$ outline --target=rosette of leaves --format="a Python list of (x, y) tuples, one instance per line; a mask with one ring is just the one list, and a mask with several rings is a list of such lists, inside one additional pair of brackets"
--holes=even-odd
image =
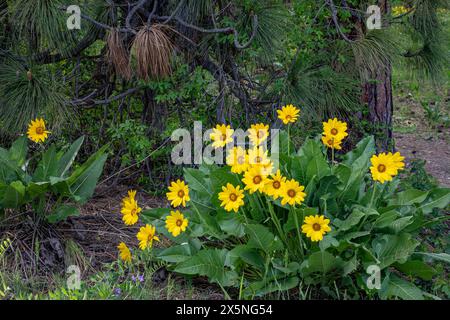
[[(300, 207), (292, 208), (261, 194), (245, 194), (245, 207), (237, 213), (227, 213), (220, 205), (218, 195), (222, 186), (229, 183), (243, 187), (240, 176), (230, 172), (229, 168), (203, 164), (197, 169), (185, 168), (184, 178), (190, 189), (190, 201), (183, 213), (189, 220), (188, 232), (174, 238), (165, 229), (165, 218), (171, 210), (165, 208), (145, 210), (142, 214), (144, 220), (155, 225), (157, 231), (173, 241), (173, 246), (165, 249), (154, 249), (158, 258), (169, 263), (169, 268), (178, 273), (188, 276), (207, 276), (211, 282), (219, 284), (222, 288), (231, 287), (239, 288), (239, 296), (248, 298), (270, 295), (277, 297), (286, 297), (296, 287), (304, 298), (330, 297), (339, 298), (343, 295), (354, 299), (377, 295), (381, 298), (423, 299), (426, 294), (407, 278), (411, 276), (427, 281), (433, 277), (435, 270), (429, 262), (434, 258), (449, 262), (448, 253), (435, 254), (418, 252), (419, 241), (415, 237), (425, 226), (441, 223), (449, 218), (444, 213), (431, 215), (432, 211), (448, 206), (450, 199), (450, 188), (434, 188), (425, 192), (411, 188), (398, 193), (399, 177), (386, 184), (375, 183), (369, 176), (370, 158), (375, 152), (374, 137), (368, 137), (359, 142), (354, 150), (336, 158), (339, 162), (332, 164), (327, 159), (327, 153), (319, 139), (308, 139), (296, 153), (288, 153), (287, 146), (290, 142), (286, 133), (282, 131), (280, 135), (280, 168), (284, 176), (295, 179), (305, 186), (306, 200)], [(331, 220), (331, 231), (318, 243), (313, 243), (299, 232), (298, 227), (307, 215), (324, 215)], [(369, 289), (366, 282), (370, 275), (366, 271), (369, 266), (379, 267), (381, 290)]]
[(64, 220), (68, 217), (79, 214), (76, 204), (85, 203), (93, 194), (98, 180), (102, 172), (107, 156), (106, 152), (108, 145), (103, 147), (74, 169), (71, 169), (85, 137), (81, 137), (71, 144), (67, 150), (57, 150), (56, 145), (50, 145), (44, 152), (38, 152), (30, 157), (28, 153), (28, 139), (20, 136), (9, 149), (0, 148), (0, 210), (9, 209), (27, 211), (30, 207), (37, 213), (44, 216), (49, 222), (54, 223)]

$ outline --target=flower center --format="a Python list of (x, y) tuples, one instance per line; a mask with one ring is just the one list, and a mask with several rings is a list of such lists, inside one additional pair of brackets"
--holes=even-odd
[(229, 199), (234, 202), (237, 200), (237, 195), (233, 193), (231, 195), (230, 193)]
[(296, 193), (295, 190), (291, 189), (290, 190), (289, 189), (287, 193), (288, 195), (288, 196), (292, 198), (295, 197)]
[(237, 160), (238, 160), (238, 164), (244, 164), (245, 162), (245, 157), (243, 156), (239, 156)]
[(260, 139), (264, 137), (264, 131), (260, 130), (257, 132), (257, 137)]
[(261, 158), (263, 157), (258, 156), (255, 158), (256, 162), (257, 163), (261, 163), (263, 159)]
[(226, 134), (222, 134), (221, 138), (223, 142), (224, 141), (227, 139), (227, 135)]
[(136, 215), (137, 213), (137, 209), (135, 208), (134, 207), (131, 211), (131, 215)]
[(314, 223), (312, 227), (314, 231), (320, 231), (321, 229), (321, 225), (317, 223)]
[(273, 187), (274, 189), (278, 189), (282, 186), (281, 185), (279, 181), (274, 181), (273, 183)]
[(377, 170), (382, 173), (386, 171), (386, 166), (384, 164), (380, 164), (379, 166), (378, 164)]
[(179, 190), (178, 193), (178, 197), (180, 197), (181, 198), (185, 196), (185, 192), (183, 190)]
[(337, 135), (338, 134), (338, 130), (336, 128), (332, 128), (331, 130), (331, 134), (333, 135)]
[(184, 222), (180, 219), (179, 218), (176, 222), (176, 224), (179, 228), (182, 224)]
[(43, 134), (45, 130), (44, 129), (43, 127), (37, 127), (36, 129), (36, 133), (39, 134)]
[(328, 144), (332, 146), (334, 145), (333, 139), (329, 140), (328, 139)]
[(257, 184), (261, 183), (262, 179), (261, 176), (258, 175), (254, 177), (253, 180), (254, 183)]
[(286, 120), (291, 120), (292, 118), (292, 116), (291, 115), (287, 115), (286, 118)]

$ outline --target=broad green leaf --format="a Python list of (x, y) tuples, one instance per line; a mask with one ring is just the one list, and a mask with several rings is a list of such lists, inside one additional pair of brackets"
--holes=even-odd
[(311, 158), (309, 161), (306, 172), (306, 179), (309, 180), (313, 177), (316, 176), (318, 180), (330, 173), (330, 169), (327, 162), (324, 158), (323, 154), (321, 153), (320, 153)]
[(270, 293), (277, 292), (287, 291), (294, 288), (298, 286), (299, 278), (295, 276), (289, 277), (269, 282), (264, 281), (256, 282), (252, 283), (249, 287), (245, 288), (244, 292), (244, 296), (249, 297), (254, 297), (252, 296), (260, 297), (264, 296)]
[(438, 188), (431, 190), (427, 199), (421, 204), (420, 208), (426, 215), (426, 213), (430, 213), (432, 212), (434, 208), (444, 208), (448, 206), (450, 202), (450, 188)]
[(257, 248), (262, 250), (266, 252), (269, 252), (274, 250), (278, 250), (282, 249), (282, 245), (280, 240), (275, 238), (275, 236), (264, 226), (257, 224), (249, 224), (245, 226), (246, 234), (249, 236), (249, 240), (247, 244), (250, 247)]
[(184, 178), (190, 189), (196, 192), (202, 197), (207, 196), (205, 197), (211, 198), (213, 194), (213, 192), (210, 187), (206, 182), (206, 174), (203, 172), (199, 170), (190, 168), (185, 168), (184, 171)]
[(60, 207), (56, 208), (54, 212), (47, 216), (47, 220), (51, 223), (55, 223), (66, 220), (69, 216), (78, 216), (80, 213), (78, 209), (76, 207), (68, 205), (61, 205)]
[(392, 274), (388, 276), (390, 277), (386, 277), (382, 284), (381, 289), (379, 293), (381, 299), (387, 299), (391, 298), (396, 297), (400, 298), (404, 300), (423, 300), (424, 298), (422, 291), (418, 288), (412, 283), (404, 280)]
[(81, 174), (76, 177), (76, 179), (71, 181), (72, 176), (69, 178), (70, 184), (70, 189), (74, 195), (80, 197), (80, 202), (84, 202), (88, 200), (93, 194), (99, 178), (102, 173), (104, 164), (107, 158), (106, 154), (101, 155), (101, 156), (91, 163), (91, 165), (84, 170)]
[(422, 261), (420, 260), (410, 260), (402, 264), (395, 264), (395, 268), (400, 271), (409, 276), (415, 276), (427, 281), (431, 280), (434, 275), (436, 274), (436, 270)]
[(198, 251), (187, 243), (184, 243), (184, 244), (172, 246), (166, 249), (165, 249), (158, 254), (158, 258), (164, 261), (171, 263), (178, 263), (183, 262), (190, 258), (192, 256)]
[(414, 253), (417, 254), (425, 256), (425, 257), (440, 261), (445, 262), (450, 264), (450, 254), (444, 253), (435, 253), (419, 252)]
[(62, 177), (65, 176), (72, 165), (78, 153), (80, 148), (84, 141), (84, 136), (79, 137), (76, 141), (72, 143), (68, 150), (65, 153), (60, 159), (58, 164), (57, 175), (58, 177)]
[(411, 234), (406, 233), (402, 233), (398, 235), (383, 235), (376, 238), (372, 241), (372, 247), (374, 252), (376, 256), (380, 262), (379, 266), (382, 270), (387, 267), (396, 262), (405, 263), (414, 251), (418, 244), (416, 240), (412, 238)]
[(337, 257), (337, 258), (328, 252), (324, 251), (319, 251), (311, 254), (308, 259), (302, 263), (302, 271), (305, 276), (309, 274), (319, 272), (317, 273), (325, 274), (331, 271), (342, 267), (343, 265), (341, 258)]
[(245, 233), (244, 228), (244, 224), (239, 220), (239, 216), (233, 212), (221, 212), (217, 214), (216, 218), (221, 230), (230, 235), (231, 235), (235, 236), (239, 238), (244, 236)]
[(11, 184), (7, 186), (4, 192), (3, 201), (3, 207), (6, 208), (17, 208), (21, 206), (22, 204), (23, 199), (25, 195), (25, 187), (21, 181), (15, 181), (11, 183)]
[(345, 220), (335, 219), (333, 223), (333, 224), (337, 226), (339, 232), (346, 231), (350, 229), (354, 226), (358, 224), (363, 217), (367, 215), (366, 214), (360, 210), (356, 209), (351, 212), (351, 213)]
[(23, 136), (14, 141), (13, 143), (9, 150), (9, 157), (11, 161), (12, 161), (19, 167), (23, 166), (25, 164), (28, 146), (28, 141), (27, 137)]
[(50, 176), (55, 176), (57, 171), (58, 162), (56, 150), (56, 145), (51, 145), (47, 151), (43, 155), (41, 160), (38, 164), (36, 169), (33, 175), (33, 181), (39, 182), (48, 181)]
[(389, 201), (388, 205), (391, 206), (395, 205), (399, 205), (403, 206), (416, 204), (417, 203), (421, 203), (425, 200), (429, 193), (429, 191), (424, 192), (424, 191), (419, 190), (415, 189), (408, 189), (408, 190), (398, 193), (393, 199)]
[(237, 260), (240, 259), (244, 262), (250, 265), (255, 267), (261, 271), (264, 271), (265, 267), (265, 258), (261, 255), (260, 251), (256, 249), (246, 245), (236, 245), (229, 253), (230, 263), (236, 266)]
[(223, 286), (230, 286), (236, 283), (238, 275), (231, 271), (226, 269), (226, 263), (228, 251), (224, 249), (205, 249), (200, 251), (194, 256), (181, 263), (175, 268), (174, 272), (190, 275), (198, 275), (207, 276), (211, 282), (218, 283)]

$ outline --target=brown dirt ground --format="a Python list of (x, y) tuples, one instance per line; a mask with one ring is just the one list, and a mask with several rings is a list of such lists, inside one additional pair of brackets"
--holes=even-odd
[(422, 159), (426, 161), (425, 167), (428, 173), (434, 176), (442, 186), (450, 187), (450, 129), (442, 126), (435, 128), (431, 128), (427, 121), (422, 108), (413, 98), (407, 96), (396, 100), (394, 105), (398, 106), (394, 114), (394, 126), (398, 129), (394, 131), (395, 144), (396, 148), (401, 154), (405, 156), (407, 163), (413, 159)]

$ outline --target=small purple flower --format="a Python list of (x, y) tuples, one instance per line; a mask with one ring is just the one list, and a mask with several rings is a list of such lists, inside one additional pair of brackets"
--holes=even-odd
[(121, 289), (119, 288), (115, 288), (113, 292), (115, 294), (113, 295), (120, 296), (121, 294)]
[(138, 279), (142, 284), (144, 281), (144, 275), (139, 275), (138, 278)]
[(133, 274), (131, 277), (131, 280), (134, 282), (136, 282), (137, 279), (136, 278)]

